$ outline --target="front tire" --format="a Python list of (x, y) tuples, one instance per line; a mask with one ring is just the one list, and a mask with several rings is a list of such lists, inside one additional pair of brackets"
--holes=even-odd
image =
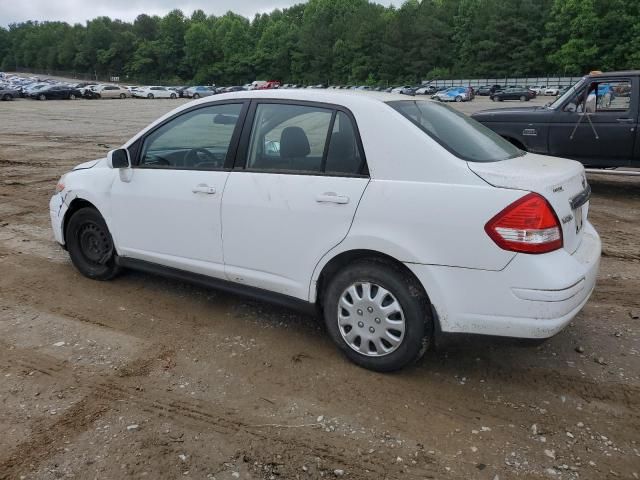
[(125, 93), (121, 93), (119, 97), (121, 98), (119, 99), (124, 99), (126, 98), (126, 94)]
[(527, 101), (527, 97), (523, 95), (521, 96), (520, 97), (520, 101), (522, 102)]
[(84, 207), (75, 212), (69, 220), (65, 234), (67, 249), (73, 264), (84, 276), (97, 280), (109, 280), (116, 276), (120, 270), (115, 260), (116, 254), (112, 238), (105, 221), (96, 209), (89, 207)]
[(172, 93), (170, 96), (171, 99), (175, 99), (177, 98), (175, 93)]
[(39, 100), (43, 101), (47, 99), (45, 95), (44, 94), (40, 94), (38, 97)]
[(150, 93), (151, 94), (148, 94), (147, 98), (150, 99), (154, 99), (154, 95)]
[(463, 100), (461, 96), (456, 96), (455, 99), (456, 102), (462, 102), (462, 100)]
[(201, 98), (200, 97), (200, 95), (198, 93), (194, 93), (192, 98), (195, 99)]
[(428, 300), (421, 287), (414, 279), (395, 265), (373, 260), (360, 260), (338, 272), (329, 283), (323, 302), (325, 323), (332, 340), (347, 357), (359, 366), (381, 372), (388, 372), (400, 369), (422, 357), (432, 339), (433, 325)]

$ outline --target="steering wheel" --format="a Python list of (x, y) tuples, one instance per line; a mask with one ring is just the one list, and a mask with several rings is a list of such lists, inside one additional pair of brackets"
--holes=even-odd
[(208, 150), (204, 148), (198, 148), (200, 147), (189, 150), (185, 156), (184, 161), (186, 165), (192, 165), (196, 166), (202, 163), (212, 163), (217, 165), (218, 167), (220, 162), (215, 156), (215, 155)]

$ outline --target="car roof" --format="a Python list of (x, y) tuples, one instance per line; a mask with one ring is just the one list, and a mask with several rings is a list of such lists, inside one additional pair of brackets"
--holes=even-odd
[(391, 101), (407, 100), (412, 101), (416, 98), (406, 95), (389, 93), (366, 90), (306, 89), (268, 89), (266, 90), (256, 90), (233, 92), (219, 94), (213, 97), (209, 97), (196, 101), (203, 103), (213, 103), (221, 100), (234, 99), (273, 99), (316, 102), (342, 105), (348, 108), (352, 107), (356, 108), (373, 103), (383, 103)]

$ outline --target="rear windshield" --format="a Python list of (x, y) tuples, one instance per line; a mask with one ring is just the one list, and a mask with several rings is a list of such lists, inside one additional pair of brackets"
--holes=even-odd
[(399, 112), (454, 155), (464, 160), (474, 162), (491, 162), (509, 159), (520, 156), (525, 153), (486, 127), (452, 108), (440, 103), (422, 100), (388, 101), (390, 106)]

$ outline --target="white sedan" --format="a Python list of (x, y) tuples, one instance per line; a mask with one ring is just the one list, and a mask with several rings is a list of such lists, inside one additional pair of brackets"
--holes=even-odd
[(55, 240), (67, 249), (74, 265), (84, 276), (101, 281), (114, 278), (122, 268), (140, 269), (321, 312), (330, 336), (347, 357), (359, 365), (379, 371), (397, 370), (421, 357), (439, 331), (547, 339), (565, 327), (587, 302), (596, 281), (601, 249), (600, 238), (588, 220), (590, 190), (581, 163), (523, 152), (475, 121), (438, 102), (377, 93), (298, 90), (274, 90), (223, 94), (187, 103), (159, 119), (105, 158), (81, 164), (61, 178), (49, 206)]
[(558, 87), (549, 87), (544, 90), (544, 95), (547, 96), (556, 96), (559, 94), (560, 88)]
[(144, 86), (142, 87), (138, 87), (131, 92), (133, 97), (142, 98), (152, 99), (157, 98), (169, 98), (174, 99), (178, 97), (175, 91), (167, 89), (166, 87), (160, 86)]

